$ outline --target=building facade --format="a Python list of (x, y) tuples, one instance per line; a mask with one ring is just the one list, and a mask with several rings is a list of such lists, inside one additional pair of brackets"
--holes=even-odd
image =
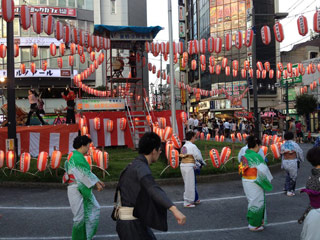
[[(31, 15), (36, 12), (53, 15), (54, 19), (60, 21), (64, 24), (93, 33), (94, 25), (93, 1), (89, 0), (31, 0), (25, 1), (19, 0), (15, 0), (14, 39), (15, 43), (19, 44), (19, 56), (15, 58), (16, 98), (26, 98), (28, 94), (27, 89), (33, 88), (42, 93), (42, 98), (61, 98), (61, 92), (67, 86), (72, 86), (72, 79), (73, 75), (86, 69), (89, 65), (89, 53), (85, 50), (85, 62), (81, 63), (78, 54), (75, 54), (73, 72), (68, 63), (68, 56), (70, 53), (67, 44), (65, 54), (63, 57), (62, 55), (63, 63), (62, 69), (58, 68), (57, 57), (60, 57), (58, 49), (61, 42), (55, 39), (53, 34), (49, 36), (44, 32), (38, 35), (33, 30), (32, 24), (28, 30), (24, 30), (20, 25), (20, 5), (27, 4), (30, 8)], [(6, 22), (0, 17), (0, 43), (6, 43)], [(0, 60), (0, 76), (6, 75), (6, 58)], [(52, 42), (57, 46), (57, 55), (54, 57), (51, 56), (49, 47)], [(38, 56), (34, 58), (31, 54), (31, 47), (35, 42), (38, 46)], [(94, 85), (95, 77), (93, 73), (88, 79), (83, 81), (88, 85)], [(41, 60), (47, 60), (48, 64), (46, 72), (41, 69)], [(30, 73), (30, 65), (33, 61), (36, 65), (36, 74)], [(22, 62), (26, 67), (26, 74), (22, 74), (19, 69)]]
[[(245, 59), (250, 62), (250, 67), (252, 67), (252, 47), (243, 46), (239, 48), (235, 47), (236, 34), (240, 31), (244, 40), (246, 29), (253, 29), (256, 33), (256, 61), (269, 62), (271, 70), (276, 68), (276, 62), (279, 58), (276, 53), (279, 46), (274, 39), (273, 31), (274, 19), (274, 14), (278, 7), (277, 1), (271, 0), (265, 0), (261, 1), (253, 0), (185, 0), (184, 3), (186, 14), (186, 34), (185, 41), (196, 39), (207, 39), (211, 37), (215, 38), (220, 37), (222, 40), (222, 48), (220, 53), (212, 53), (206, 52), (207, 63), (210, 56), (214, 57), (217, 64), (221, 65), (222, 59), (227, 58), (232, 73), (227, 77), (223, 68), (220, 74), (210, 74), (208, 64), (204, 72), (201, 70), (199, 61), (200, 55), (196, 56), (194, 55), (190, 58), (198, 60), (198, 68), (194, 71), (188, 69), (187, 80), (190, 86), (200, 88), (206, 90), (212, 90), (224, 88), (231, 96), (239, 96), (248, 86), (252, 89), (252, 81), (248, 75), (244, 79), (241, 75), (241, 69), (243, 68)], [(209, 105), (211, 112), (220, 114), (227, 113), (233, 116), (234, 112), (243, 108), (253, 110), (253, 99), (252, 90), (250, 90), (251, 96), (249, 102), (245, 97), (239, 106), (231, 105), (230, 100), (226, 99), (224, 94), (208, 98), (202, 98), (200, 102), (206, 102), (200, 106), (192, 94), (191, 101), (193, 107), (189, 110), (197, 112), (201, 106), (205, 106), (203, 111), (208, 111)], [(263, 110), (264, 108), (277, 105), (279, 101), (277, 95), (276, 78), (269, 79), (268, 73), (265, 79), (257, 79), (258, 85), (258, 96), (259, 110)], [(261, 37), (260, 30), (263, 25), (268, 25), (271, 30), (272, 42), (268, 45), (263, 45)], [(237, 60), (239, 64), (239, 69), (237, 75), (233, 77), (232, 70), (232, 60)], [(225, 37), (228, 33), (232, 38), (232, 46), (230, 50), (226, 49)], [(255, 28), (252, 24), (252, 9), (254, 5), (255, 11)]]

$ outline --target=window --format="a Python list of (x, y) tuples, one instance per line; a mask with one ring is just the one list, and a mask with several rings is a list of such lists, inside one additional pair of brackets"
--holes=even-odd
[(110, 0), (111, 8), (111, 14), (116, 14), (116, 7), (115, 0)]
[(85, 5), (84, 0), (78, 0), (77, 3), (77, 7), (80, 9), (84, 9)]
[(309, 59), (317, 58), (318, 56), (318, 52), (316, 52), (310, 51), (309, 54)]
[(68, 0), (68, 7), (75, 7), (75, 0)]
[(57, 0), (49, 0), (49, 6), (56, 6), (57, 4)]
[(26, 68), (29, 68), (30, 66), (30, 48), (28, 47), (26, 48), (22, 48), (21, 51), (21, 62), (25, 64)]
[(20, 36), (19, 33), (20, 32), (19, 29), (20, 29), (19, 18), (15, 18), (14, 21), (14, 25), (13, 23), (14, 27), (14, 36)]
[(38, 5), (38, 0), (30, 0), (28, 1), (30, 5)]
[(85, 1), (86, 3), (86, 8), (85, 9), (89, 10), (93, 10), (93, 1), (91, 0), (87, 0)]
[(5, 38), (7, 37), (7, 22), (6, 21), (2, 21), (2, 27), (3, 25), (2, 30), (2, 37)]
[(47, 0), (40, 0), (40, 5), (47, 5)]
[(58, 2), (58, 6), (61, 7), (66, 7), (67, 5), (66, 0), (59, 0)]

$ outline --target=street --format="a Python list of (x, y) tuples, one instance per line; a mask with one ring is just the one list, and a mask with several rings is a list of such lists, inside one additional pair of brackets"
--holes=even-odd
[[(217, 240), (228, 239), (257, 239), (261, 240), (274, 239), (288, 239), (292, 240), (299, 239), (302, 228), (297, 222), (307, 206), (309, 201), (307, 195), (296, 192), (296, 196), (288, 197), (282, 193), (285, 176), (283, 172), (274, 173), (273, 188), (272, 192), (266, 194), (267, 202), (268, 224), (264, 232), (250, 232), (247, 227), (246, 213), (247, 209), (247, 202), (240, 179), (236, 181), (217, 182), (198, 184), (198, 190), (202, 203), (194, 209), (184, 209), (182, 203), (183, 185), (167, 186), (163, 187), (170, 197), (188, 218), (185, 226), (179, 226), (174, 220), (172, 215), (168, 213), (169, 220), (168, 222), (169, 228), (168, 232), (155, 232), (158, 239), (168, 240), (179, 239), (213, 239)], [(72, 215), (68, 202), (66, 189), (39, 189), (5, 188), (1, 187), (0, 192), (0, 213), (2, 217), (0, 221), (0, 239), (16, 240), (61, 239), (71, 239)], [(100, 224), (95, 239), (118, 239), (115, 229), (115, 223), (110, 217), (112, 210), (114, 189), (108, 188), (101, 192), (93, 192), (101, 206)], [(311, 165), (306, 161), (302, 164), (297, 181), (297, 189), (304, 187), (310, 173)], [(311, 146), (310, 144), (301, 144), (305, 154)]]

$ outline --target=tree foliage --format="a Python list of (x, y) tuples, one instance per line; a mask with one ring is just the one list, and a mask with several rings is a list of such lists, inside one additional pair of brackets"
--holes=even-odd
[(306, 116), (314, 112), (317, 108), (317, 99), (313, 96), (315, 95), (302, 94), (304, 95), (297, 96), (296, 99), (296, 104), (297, 114), (300, 115)]

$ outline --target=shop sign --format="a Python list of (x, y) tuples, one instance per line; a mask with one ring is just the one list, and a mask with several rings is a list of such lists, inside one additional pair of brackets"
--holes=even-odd
[(242, 118), (252, 118), (253, 116), (253, 112), (241, 111), (235, 111), (234, 114), (235, 117)]
[(153, 36), (152, 33), (135, 33), (127, 31), (123, 31), (119, 32), (114, 32), (110, 33), (110, 39), (112, 40), (116, 40), (133, 41), (137, 41), (135, 40), (142, 41), (149, 41), (153, 40)]
[(185, 23), (183, 22), (179, 22), (179, 38), (185, 38)]
[(185, 104), (186, 102), (186, 90), (182, 89), (181, 90), (181, 104)]
[(97, 99), (78, 99), (76, 100), (76, 104), (77, 110), (89, 111), (96, 110), (102, 111), (105, 110), (124, 110), (125, 108), (125, 103), (124, 99), (116, 98), (101, 98)]
[[(59, 46), (62, 41), (63, 43), (62, 39), (61, 42), (54, 38), (50, 38), (34, 37), (22, 37), (20, 38), (16, 38), (14, 39), (14, 43), (19, 45), (21, 47), (26, 46), (30, 46), (34, 44), (36, 44), (41, 47), (42, 46), (47, 46), (49, 47), (51, 43), (53, 43), (57, 46)], [(0, 44), (6, 44), (6, 38), (1, 38), (0, 40)]]
[(185, 21), (185, 7), (183, 6), (179, 6), (179, 21)]
[[(285, 80), (283, 77), (283, 71), (281, 75), (281, 80), (280, 80), (282, 88), (283, 87), (285, 87), (286, 83), (287, 80), (289, 82), (287, 83), (293, 84), (298, 83), (302, 83), (302, 76), (300, 73), (298, 77), (286, 78)], [(292, 68), (298, 68), (298, 64), (294, 64), (293, 63)], [(284, 67), (284, 70), (288, 69), (286, 68), (288, 67)]]
[[(35, 73), (32, 73), (28, 68), (24, 74), (23, 75), (19, 69), (16, 69), (15, 72), (15, 78), (28, 78), (39, 77), (44, 78), (51, 77), (70, 78), (71, 76), (71, 71), (69, 70), (52, 69), (48, 69), (45, 71), (44, 71), (41, 69), (36, 69)], [(0, 76), (5, 77), (7, 76), (7, 70), (0, 70)], [(73, 76), (77, 75), (78, 71), (76, 70), (73, 71)]]
[[(63, 8), (57, 7), (39, 6), (30, 6), (30, 11), (31, 15), (34, 13), (39, 12), (42, 14), (47, 14), (57, 16), (76, 17), (77, 17), (77, 10), (73, 8)], [(20, 6), (14, 8), (15, 15), (20, 15)], [(0, 7), (0, 15), (2, 15), (2, 10)]]
[(205, 102), (200, 102), (199, 105), (199, 110), (206, 110), (210, 109), (210, 105), (209, 101), (203, 101)]

